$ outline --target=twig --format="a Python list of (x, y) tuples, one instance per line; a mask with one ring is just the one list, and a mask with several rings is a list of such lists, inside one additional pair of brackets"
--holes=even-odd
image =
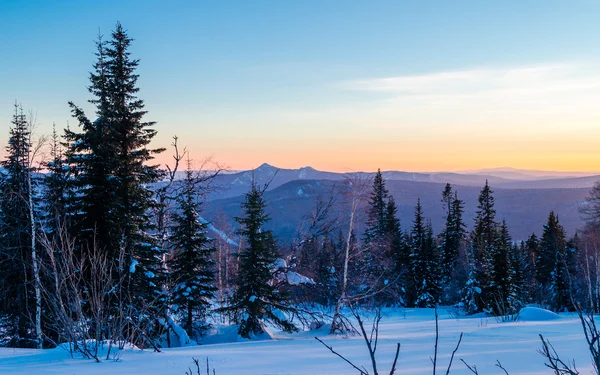
[(539, 336), (542, 342), (543, 348), (537, 352), (545, 356), (548, 361), (545, 366), (553, 370), (558, 375), (578, 375), (579, 373), (576, 367), (574, 361), (572, 364), (573, 368), (562, 360), (550, 342), (547, 340), (540, 334)]
[(437, 355), (438, 351), (439, 331), (439, 322), (438, 315), (437, 304), (436, 302), (434, 310), (435, 316), (435, 335), (434, 352), (434, 356), (432, 361), (433, 367), (433, 375), (436, 375)]
[(475, 365), (471, 366), (463, 359), (461, 358), (460, 360), (473, 374), (478, 375), (479, 375), (477, 369)]
[(401, 349), (401, 344), (399, 343), (397, 343), (397, 347), (394, 359), (389, 375), (393, 375), (395, 373), (397, 360), (399, 355), (400, 347)]
[(508, 371), (503, 367), (499, 360), (498, 359), (495, 365), (495, 367), (497, 367), (503, 370), (506, 375), (510, 375)]
[(328, 349), (334, 354), (345, 361), (346, 362), (358, 371), (362, 375), (369, 375), (368, 371), (362, 369), (358, 367), (346, 358), (337, 352), (330, 346), (329, 346), (324, 342), (322, 340), (315, 336), (315, 339), (318, 341)]
[(459, 348), (460, 345), (462, 340), (463, 335), (462, 331), (459, 337), (459, 338), (459, 339), (455, 348), (452, 353), (449, 363), (448, 367), (447, 368), (446, 375), (449, 375), (452, 365), (455, 354)]

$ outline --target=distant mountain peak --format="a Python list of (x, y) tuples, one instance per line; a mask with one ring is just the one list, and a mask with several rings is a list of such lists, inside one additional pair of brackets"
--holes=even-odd
[(256, 170), (261, 171), (265, 171), (279, 169), (267, 163), (264, 163), (257, 167)]

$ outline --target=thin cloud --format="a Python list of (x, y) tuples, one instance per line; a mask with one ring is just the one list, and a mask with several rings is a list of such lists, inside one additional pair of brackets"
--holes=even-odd
[(600, 115), (597, 108), (600, 101), (600, 67), (591, 64), (573, 63), (561, 63), (509, 68), (487, 68), (430, 73), (425, 74), (366, 79), (342, 82), (341, 87), (346, 90), (361, 91), (367, 95), (371, 93), (388, 94), (370, 114), (385, 116), (389, 122), (433, 123), (487, 122), (499, 122), (518, 119), (520, 123), (547, 119), (554, 121), (576, 117), (596, 117)]

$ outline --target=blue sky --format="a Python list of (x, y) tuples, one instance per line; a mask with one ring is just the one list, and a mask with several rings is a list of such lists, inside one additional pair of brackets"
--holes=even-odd
[(598, 103), (600, 96), (599, 2), (593, 1), (188, 1), (28, 1), (0, 0), (0, 83), (0, 122), (7, 124), (0, 140), (4, 144), (14, 101), (37, 113), (40, 133), (49, 132), (52, 122), (63, 128), (70, 119), (68, 100), (84, 105), (89, 96), (86, 90), (88, 73), (93, 63), (94, 40), (99, 30), (107, 36), (119, 20), (135, 40), (131, 53), (140, 60), (140, 97), (146, 101), (149, 120), (158, 120), (156, 145), (168, 146), (171, 135), (177, 134), (196, 160), (209, 155), (235, 169), (250, 168), (266, 162), (283, 167), (313, 166), (322, 169), (347, 170), (401, 169), (408, 170), (452, 170), (502, 166), (564, 170), (599, 170), (600, 156), (592, 139), (600, 141)]

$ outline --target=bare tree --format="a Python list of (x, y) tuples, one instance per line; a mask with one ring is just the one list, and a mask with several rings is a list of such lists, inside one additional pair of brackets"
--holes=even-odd
[(352, 237), (355, 231), (356, 223), (359, 209), (368, 197), (368, 193), (370, 186), (370, 180), (357, 173), (348, 176), (345, 185), (344, 197), (349, 209), (348, 229), (346, 237), (344, 256), (344, 262), (341, 293), (340, 297), (336, 305), (332, 321), (330, 332), (331, 333), (348, 331), (349, 328), (341, 312), (342, 307), (352, 301), (352, 297), (348, 293), (348, 270), (349, 264), (353, 251)]
[(34, 141), (33, 136), (36, 125), (37, 116), (31, 111), (28, 117), (29, 137), (28, 142), (31, 146), (28, 150), (26, 171), (27, 169), (27, 202), (29, 209), (29, 213), (31, 237), (31, 250), (33, 274), (34, 278), (35, 300), (35, 320), (36, 342), (37, 347), (41, 349), (43, 345), (42, 318), (42, 299), (40, 273), (40, 269), (37, 250), (36, 246), (37, 242), (36, 229), (37, 225), (36, 221), (33, 194), (33, 164), (37, 161), (41, 164), (43, 162), (36, 159), (41, 156), (41, 152), (47, 141), (46, 137), (42, 136), (38, 139)]
[[(381, 308), (376, 309), (370, 330), (365, 329), (365, 322), (357, 309), (353, 305), (349, 305), (351, 312), (358, 324), (360, 333), (364, 341), (368, 351), (371, 362), (371, 367), (374, 375), (378, 375), (379, 373), (376, 354), (379, 336), (379, 326), (381, 319)], [(323, 341), (317, 337), (314, 338), (327, 348), (327, 349), (350, 365), (362, 375), (371, 375), (367, 369), (363, 366), (358, 366), (349, 359), (334, 350), (333, 347), (328, 345)], [(433, 370), (433, 375), (436, 374), (438, 352), (439, 332), (439, 318), (436, 306), (435, 313), (435, 336), (434, 355), (431, 359)], [(462, 331), (450, 358), (445, 374), (449, 375), (451, 370), (455, 355), (459, 348), (462, 341), (463, 334)], [(396, 343), (396, 350), (392, 365), (388, 375), (395, 374), (401, 343)], [(471, 367), (461, 359), (470, 370), (477, 374), (475, 366)], [(501, 368), (506, 372), (499, 362), (495, 365)]]
[(582, 217), (587, 223), (595, 227), (600, 227), (600, 181), (596, 181), (586, 198), (585, 204), (581, 205), (579, 210)]
[(140, 318), (148, 315), (158, 305), (159, 301), (150, 301), (140, 308), (132, 303), (134, 296), (125, 288), (124, 283), (129, 268), (125, 264), (125, 247), (120, 248), (118, 261), (116, 265), (107, 258), (108, 254), (97, 247), (95, 241), (87, 251), (78, 251), (74, 240), (69, 235), (66, 226), (59, 222), (57, 235), (50, 239), (42, 232), (40, 243), (46, 253), (48, 261), (44, 265), (44, 275), (49, 282), (43, 285), (41, 290), (52, 318), (51, 328), (57, 333), (58, 339), (56, 345), (66, 343), (70, 354), (79, 353), (85, 358), (100, 362), (100, 350), (106, 345), (106, 360), (117, 353), (112, 348), (122, 349), (129, 342), (142, 347), (148, 345), (159, 351), (155, 343), (146, 336), (149, 320)]
[[(376, 354), (379, 336), (379, 326), (381, 319), (381, 308), (376, 309), (376, 310), (369, 333), (365, 327), (365, 321), (358, 312), (352, 305), (348, 305), (359, 326), (361, 336), (363, 337), (366, 346), (369, 353), (373, 375), (378, 375), (377, 361)], [(369, 371), (363, 366), (358, 366), (348, 359), (333, 349), (333, 347), (328, 345), (323, 341), (317, 337), (314, 338), (318, 341), (334, 354), (346, 362), (362, 375), (370, 375)], [(397, 343), (396, 350), (392, 365), (388, 375), (393, 375), (396, 370), (396, 366), (401, 346), (400, 343)]]

